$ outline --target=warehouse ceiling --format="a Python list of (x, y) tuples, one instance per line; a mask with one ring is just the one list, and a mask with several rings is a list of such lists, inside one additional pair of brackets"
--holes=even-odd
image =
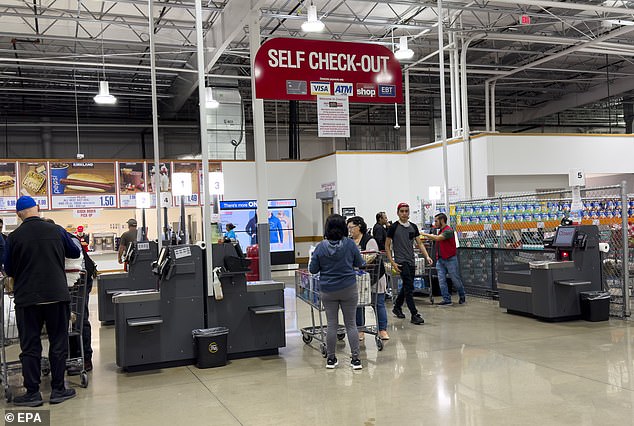
[[(470, 130), (485, 129), (485, 82), (495, 83), (495, 109), (497, 129), (516, 131), (546, 124), (555, 126), (604, 127), (622, 125), (624, 106), (631, 106), (634, 77), (634, 1), (572, 1), (510, 0), (476, 1), (443, 1), (445, 20), (445, 46), (453, 41), (445, 55), (448, 113), (451, 100), (449, 67), (452, 51), (465, 52)], [(151, 119), (151, 89), (148, 20), (148, 1), (136, 0), (101, 1), (95, 0), (0, 0), (0, 117), (33, 121), (45, 118), (74, 122), (77, 114), (81, 121), (125, 123)], [(327, 28), (319, 35), (307, 35), (300, 30), (309, 3), (295, 0), (212, 0), (202, 3), (209, 82), (217, 86), (239, 87), (246, 101), (250, 99), (249, 37), (246, 22), (249, 10), (259, 10), (262, 40), (284, 36), (378, 43), (392, 47), (399, 36), (408, 36), (410, 46), (416, 53), (414, 58), (401, 64), (410, 73), (412, 124), (427, 125), (440, 114), (437, 14), (437, 2), (421, 0), (315, 0), (319, 15)], [(192, 0), (154, 1), (157, 87), (161, 120), (196, 122), (197, 118), (195, 6)], [(394, 106), (352, 105), (352, 123), (394, 123)], [(104, 75), (118, 101), (116, 106), (98, 106), (92, 100)], [(288, 106), (283, 102), (266, 102), (267, 123), (285, 120)], [(300, 114), (307, 122), (314, 118), (314, 105), (302, 103)]]

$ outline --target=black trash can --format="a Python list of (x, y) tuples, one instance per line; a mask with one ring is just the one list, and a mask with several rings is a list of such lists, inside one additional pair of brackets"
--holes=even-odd
[(223, 366), (227, 364), (227, 340), (229, 329), (225, 327), (216, 327), (214, 328), (192, 330), (193, 339), (194, 337), (197, 359), (196, 366), (200, 369)]
[(589, 292), (580, 292), (580, 306), (582, 319), (593, 322), (606, 321), (609, 319), (610, 302), (610, 296), (608, 292), (598, 291), (591, 291)]

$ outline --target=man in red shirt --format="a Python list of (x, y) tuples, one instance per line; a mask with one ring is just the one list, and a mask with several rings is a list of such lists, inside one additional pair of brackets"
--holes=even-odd
[(435, 241), (435, 249), (437, 262), (436, 265), (439, 283), (443, 300), (438, 306), (447, 306), (452, 305), (451, 295), (448, 290), (446, 277), (448, 273), (451, 277), (451, 280), (459, 295), (459, 304), (466, 303), (465, 292), (460, 273), (457, 255), (457, 249), (454, 235), (454, 231), (447, 223), (447, 217), (444, 213), (440, 213), (434, 216), (434, 227), (440, 231), (438, 235), (423, 233), (422, 235), (426, 238)]
[(80, 224), (77, 228), (76, 236), (77, 236), (81, 244), (81, 246), (84, 252), (87, 253), (89, 248), (89, 235), (85, 234), (84, 231), (84, 227)]

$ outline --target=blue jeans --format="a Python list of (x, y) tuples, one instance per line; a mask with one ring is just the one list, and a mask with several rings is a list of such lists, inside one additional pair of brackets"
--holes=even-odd
[(447, 259), (438, 258), (436, 266), (438, 274), (439, 284), (443, 300), (449, 302), (451, 301), (451, 296), (448, 290), (446, 275), (450, 274), (452, 282), (461, 299), (465, 298), (465, 292), (460, 273), (457, 255)]
[[(376, 301), (377, 316), (378, 328), (379, 331), (386, 331), (388, 322), (387, 318), (387, 314), (385, 306), (385, 293), (372, 293), (372, 302)], [(365, 325), (365, 307), (357, 307), (356, 316), (356, 321), (357, 327), (361, 327)], [(373, 303), (372, 307), (375, 308), (374, 303)]]

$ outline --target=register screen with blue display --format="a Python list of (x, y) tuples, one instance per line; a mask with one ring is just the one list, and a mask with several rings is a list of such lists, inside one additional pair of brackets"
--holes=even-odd
[[(293, 209), (296, 205), (296, 199), (288, 199), (284, 200), (268, 200), (268, 216), (271, 258), (272, 264), (294, 263), (294, 228)], [(220, 215), (223, 232), (227, 223), (232, 223), (235, 227), (236, 237), (244, 251), (249, 246), (257, 243), (257, 220), (256, 216), (257, 202), (253, 200), (240, 200), (236, 201), (220, 201)]]

